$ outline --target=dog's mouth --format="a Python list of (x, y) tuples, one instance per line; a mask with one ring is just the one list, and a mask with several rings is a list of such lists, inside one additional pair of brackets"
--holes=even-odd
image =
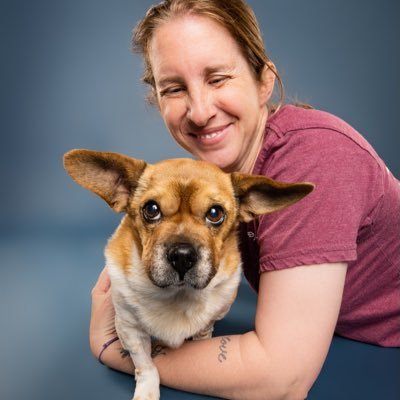
[(172, 287), (180, 289), (189, 287), (195, 289), (204, 289), (209, 283), (215, 274), (211, 259), (211, 254), (209, 250), (203, 247), (197, 247), (190, 243), (186, 242), (180, 242), (169, 245), (157, 245), (153, 254), (152, 266), (150, 269), (150, 278), (155, 285), (161, 288), (165, 288)]

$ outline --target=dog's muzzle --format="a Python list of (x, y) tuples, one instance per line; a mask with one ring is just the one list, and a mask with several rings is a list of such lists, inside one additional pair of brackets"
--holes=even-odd
[(168, 249), (167, 254), (167, 258), (168, 262), (172, 267), (178, 274), (181, 281), (183, 281), (185, 275), (188, 271), (194, 267), (198, 260), (198, 255), (196, 250), (191, 244), (187, 243), (178, 243), (173, 245)]
[(202, 289), (206, 287), (216, 273), (216, 269), (213, 269), (211, 253), (207, 247), (185, 240), (180, 239), (178, 240), (171, 240), (169, 243), (161, 242), (157, 244), (152, 248), (153, 254), (149, 276), (153, 283), (160, 288), (174, 287), (183, 288), (191, 287), (194, 289)]

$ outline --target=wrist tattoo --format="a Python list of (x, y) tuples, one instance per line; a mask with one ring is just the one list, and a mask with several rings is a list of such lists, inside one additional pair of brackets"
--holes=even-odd
[(225, 336), (220, 339), (219, 351), (220, 351), (218, 355), (218, 361), (221, 363), (227, 360), (227, 356), (228, 352), (227, 345), (231, 340), (231, 338), (227, 336)]
[(157, 343), (153, 344), (152, 345), (151, 357), (154, 358), (160, 355), (166, 355), (166, 347), (160, 344), (155, 344)]

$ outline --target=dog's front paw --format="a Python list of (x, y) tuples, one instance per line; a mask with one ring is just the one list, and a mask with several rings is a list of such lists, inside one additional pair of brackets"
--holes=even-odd
[(160, 398), (160, 391), (158, 386), (156, 387), (149, 387), (146, 385), (137, 385), (135, 391), (134, 395), (133, 400), (159, 400)]
[(136, 386), (134, 395), (133, 400), (159, 400), (160, 396), (159, 384), (159, 377), (157, 371), (145, 371), (148, 373), (144, 373), (137, 369), (135, 372)]

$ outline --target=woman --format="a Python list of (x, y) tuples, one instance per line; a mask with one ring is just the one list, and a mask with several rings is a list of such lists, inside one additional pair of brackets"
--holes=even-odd
[[(357, 340), (385, 346), (400, 346), (399, 269), (400, 186), (368, 143), (346, 123), (327, 113), (290, 105), (273, 105), (271, 99), (276, 79), (282, 91), (281, 81), (274, 65), (266, 55), (258, 26), (251, 9), (241, 0), (169, 0), (151, 8), (135, 29), (133, 42), (145, 59), (144, 81), (150, 85), (152, 102), (157, 106), (168, 129), (177, 142), (196, 157), (213, 163), (225, 170), (267, 175), (280, 181), (311, 181), (317, 188), (300, 204), (241, 227), (243, 247), (242, 254), (246, 278), (258, 293), (255, 330), (246, 334), (186, 343), (178, 350), (158, 347), (154, 353), (162, 384), (179, 389), (233, 399), (304, 399), (321, 369), (334, 333)], [(129, 358), (125, 357), (117, 340), (113, 342), (114, 321), (107, 274), (104, 269), (92, 293), (91, 347), (96, 358), (102, 350), (102, 361), (111, 367), (133, 374), (134, 368)], [(226, 361), (218, 362), (221, 343), (226, 351)]]

